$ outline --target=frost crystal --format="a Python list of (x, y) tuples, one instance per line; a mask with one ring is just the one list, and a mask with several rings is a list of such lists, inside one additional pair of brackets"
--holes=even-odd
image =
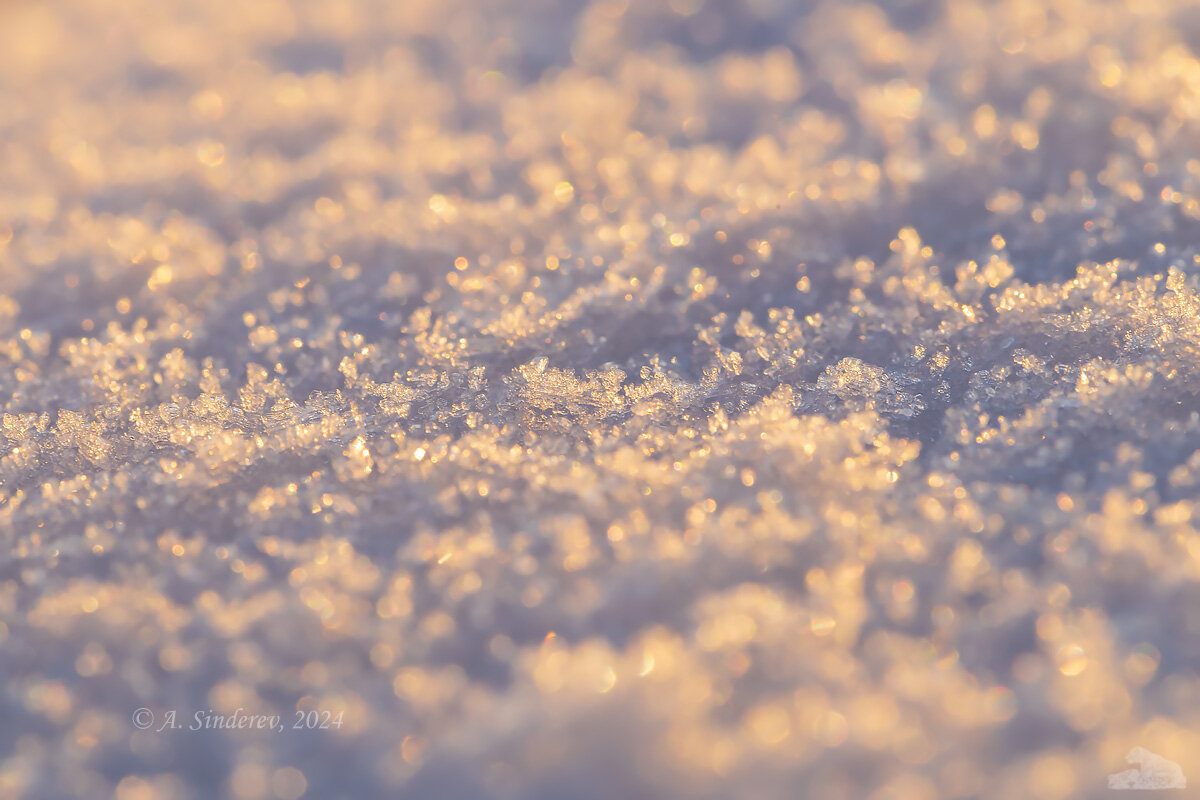
[[(0, 701), (0, 798), (541, 798), (1038, 798), (1096, 797), (1134, 749), (1200, 777), (1200, 18), (1194, 0), (722, 0), (43, 1), (0, 5)], [(183, 726), (195, 715), (279, 715), (287, 729), (162, 729), (171, 709)], [(337, 727), (293, 730), (314, 714)]]

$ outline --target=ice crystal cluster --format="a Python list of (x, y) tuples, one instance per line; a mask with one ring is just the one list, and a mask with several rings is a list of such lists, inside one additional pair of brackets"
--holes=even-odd
[[(5, 798), (401, 798), (451, 800), (788, 800), (792, 798), (1059, 800), (1099, 796), (1136, 746), (1200, 779), (1200, 14), (1194, 0), (251, 0), (21, 0), (0, 5), (0, 793)], [(287, 731), (188, 727), (196, 713), (280, 715)], [(298, 711), (338, 718), (336, 728), (292, 730)], [(172, 709), (182, 729), (159, 729)]]

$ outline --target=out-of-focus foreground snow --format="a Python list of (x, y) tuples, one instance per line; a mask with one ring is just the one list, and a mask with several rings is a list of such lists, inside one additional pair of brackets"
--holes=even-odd
[[(1063, 798), (1099, 796), (1135, 745), (1165, 756), (1200, 780), (1200, 110), (1200, 12), (1192, 0), (899, 0), (877, 3), (735, 0), (8, 1), (0, 18), (0, 797), (580, 799)], [(286, 731), (157, 729), (174, 709), (179, 723), (238, 710), (281, 715)], [(338, 717), (340, 728), (291, 730), (297, 709)]]

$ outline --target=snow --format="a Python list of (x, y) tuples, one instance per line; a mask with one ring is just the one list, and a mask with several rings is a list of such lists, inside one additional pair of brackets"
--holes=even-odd
[[(0, 7), (0, 797), (598, 799), (1096, 797), (1135, 747), (1200, 775), (1200, 401), (1200, 18), (1190, 0), (891, 0), (874, 4), (821, 0), (337, 0), (51, 2)], [(222, 727), (207, 720), (275, 717), (284, 728)]]

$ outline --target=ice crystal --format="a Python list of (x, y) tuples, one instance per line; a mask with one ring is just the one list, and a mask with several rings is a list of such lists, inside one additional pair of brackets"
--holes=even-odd
[[(0, 7), (0, 539), (0, 797), (212, 798), (1064, 798), (1096, 796), (1137, 746), (1200, 776), (1200, 238), (1200, 19), (1191, 0), (958, 1), (470, 0), (208, 3), (51, 0)], [(338, 716), (328, 730), (161, 730), (168, 709), (184, 724), (197, 712)], [(138, 708), (158, 722), (138, 730)]]

